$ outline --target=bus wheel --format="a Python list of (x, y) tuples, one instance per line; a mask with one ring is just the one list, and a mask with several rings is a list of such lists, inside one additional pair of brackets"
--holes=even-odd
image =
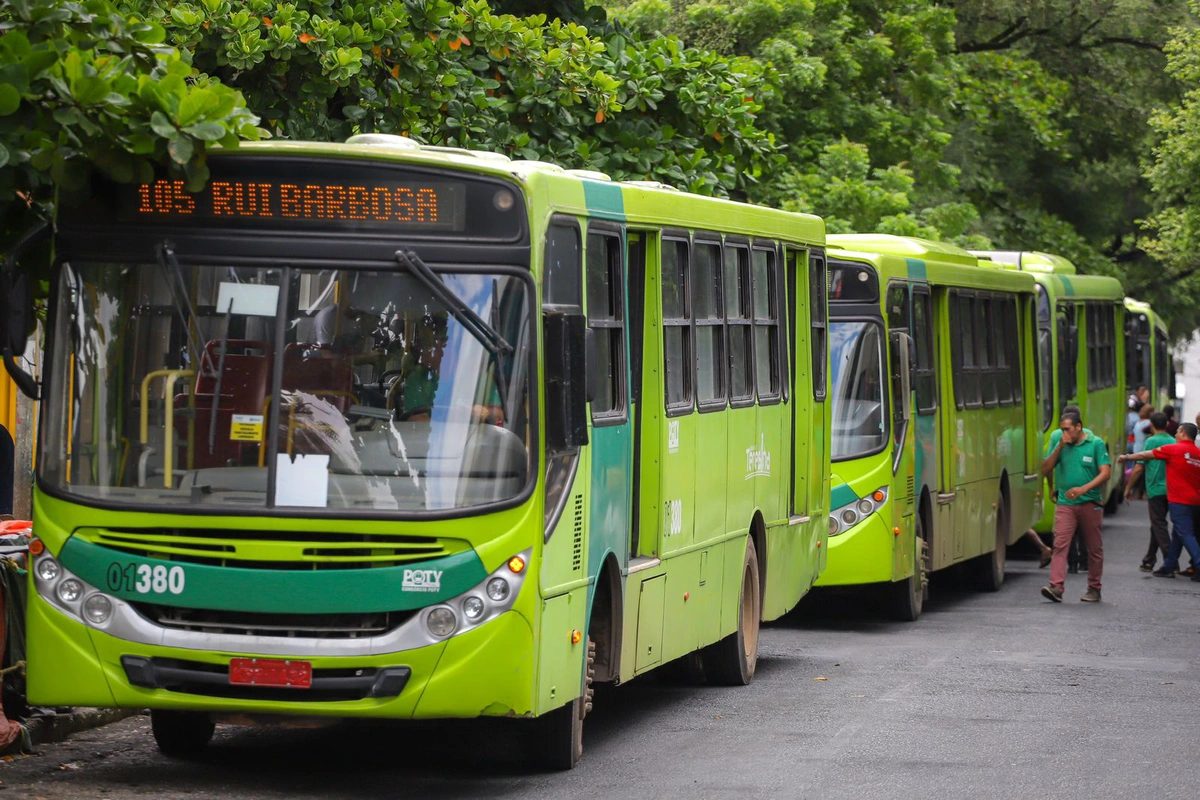
[(756, 668), (759, 627), (761, 617), (760, 598), (760, 578), (755, 546), (752, 538), (747, 538), (747, 542), (739, 603), (738, 626), (735, 632), (704, 650), (703, 659), (706, 674), (710, 682), (721, 685), (746, 685), (751, 682)]
[(1124, 492), (1123, 487), (1119, 485), (1111, 491), (1108, 499), (1103, 507), (1103, 512), (1104, 516), (1112, 516), (1117, 514)]
[(977, 561), (978, 582), (982, 591), (998, 591), (1004, 582), (1008, 531), (1007, 510), (1003, 496), (998, 499), (996, 519), (995, 549), (990, 553), (980, 557)]
[(929, 552), (920, 516), (918, 515), (915, 522), (913, 575), (903, 581), (891, 584), (888, 588), (888, 613), (891, 618), (898, 621), (916, 621), (923, 611), (923, 605), (928, 593)]
[(167, 756), (183, 758), (193, 757), (203, 752), (211, 740), (215, 730), (215, 724), (209, 715), (201, 712), (187, 712), (163, 710), (151, 710), (152, 732), (160, 752)]
[(589, 637), (587, 641), (587, 650), (584, 681), (582, 694), (571, 702), (541, 717), (530, 743), (537, 760), (544, 769), (555, 771), (571, 770), (581, 759), (583, 750), (582, 734), (583, 730), (583, 720), (592, 707), (594, 692), (593, 684), (596, 643)]

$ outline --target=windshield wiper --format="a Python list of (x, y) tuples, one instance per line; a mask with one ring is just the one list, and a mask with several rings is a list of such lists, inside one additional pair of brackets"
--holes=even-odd
[(493, 358), (496, 369), (496, 387), (503, 409), (507, 396), (502, 358), (513, 353), (514, 349), (499, 332), (477, 314), (456, 294), (446, 286), (443, 280), (412, 250), (395, 252), (395, 259), (406, 268), (436, 297), (442, 302), (458, 321), (476, 340), (480, 342)]
[(202, 351), (194, 337), (194, 330), (199, 327), (193, 324), (195, 318), (180, 265), (175, 255), (172, 245), (164, 240), (157, 247), (157, 260), (164, 273), (171, 298), (184, 329), (191, 355), (200, 360), (199, 369), (203, 370)]
[(514, 349), (492, 326), (480, 317), (456, 294), (448, 288), (439, 276), (413, 251), (396, 251), (395, 257), (398, 262), (408, 268), (451, 312), (460, 323), (495, 356), (511, 354)]

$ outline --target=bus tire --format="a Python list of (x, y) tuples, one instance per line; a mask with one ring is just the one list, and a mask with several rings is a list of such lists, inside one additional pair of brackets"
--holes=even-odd
[(928, 595), (928, 564), (929, 552), (919, 514), (915, 521), (913, 575), (903, 581), (892, 583), (888, 588), (887, 609), (889, 617), (895, 621), (915, 622), (922, 614), (924, 602)]
[(984, 555), (977, 559), (977, 582), (982, 590), (990, 592), (998, 591), (1003, 584), (1005, 575), (1008, 528), (1008, 509), (1002, 494), (997, 502), (995, 549), (990, 553)]
[(165, 710), (151, 710), (152, 733), (160, 752), (169, 757), (184, 758), (195, 757), (204, 751), (212, 739), (215, 729), (215, 724), (210, 715), (200, 712), (188, 712)]
[(1113, 516), (1117, 514), (1121, 500), (1123, 497), (1123, 486), (1117, 486), (1111, 491), (1109, 496), (1103, 507), (1103, 516)]
[(748, 685), (753, 678), (757, 661), (757, 650), (761, 610), (760, 577), (757, 556), (753, 538), (747, 537), (742, 579), (739, 598), (738, 625), (734, 633), (706, 648), (703, 652), (703, 662), (706, 675), (711, 683), (730, 686)]
[(595, 642), (589, 637), (587, 641), (587, 650), (583, 690), (580, 696), (569, 703), (544, 715), (537, 720), (536, 729), (530, 743), (535, 759), (541, 767), (549, 771), (566, 771), (574, 768), (582, 757), (583, 749), (582, 735), (584, 718), (591, 709), (594, 695), (593, 683), (596, 648)]

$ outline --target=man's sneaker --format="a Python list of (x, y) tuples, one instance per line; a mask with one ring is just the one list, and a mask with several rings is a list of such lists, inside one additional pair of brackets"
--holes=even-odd
[(1101, 598), (1101, 594), (1100, 590), (1094, 589), (1088, 589), (1086, 593), (1080, 598), (1082, 602), (1100, 602)]
[(1152, 573), (1155, 577), (1170, 578), (1175, 578), (1175, 570), (1164, 567), (1153, 571)]
[(1042, 596), (1056, 603), (1061, 603), (1063, 591), (1052, 586), (1047, 585), (1041, 588), (1041, 592)]
[(1144, 572), (1152, 572), (1154, 569), (1154, 563), (1142, 562), (1139, 569)]
[(1177, 571), (1177, 574), (1182, 575), (1180, 576), (1191, 578), (1198, 574), (1195, 568), (1190, 566), (1186, 569), (1181, 569)]

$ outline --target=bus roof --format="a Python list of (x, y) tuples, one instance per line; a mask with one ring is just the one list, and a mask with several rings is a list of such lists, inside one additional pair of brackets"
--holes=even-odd
[(936, 285), (949, 285), (972, 288), (1033, 292), (1034, 287), (1033, 277), (1014, 270), (999, 269), (986, 262), (981, 262), (969, 252), (953, 245), (914, 237), (905, 237), (886, 234), (838, 234), (827, 237), (830, 257), (867, 262), (873, 265), (884, 282), (893, 278), (925, 279)]
[(359, 134), (342, 143), (284, 141), (246, 142), (231, 150), (213, 149), (213, 156), (259, 155), (309, 156), (386, 161), (436, 167), (464, 169), (471, 172), (514, 180), (537, 191), (555, 211), (606, 216), (613, 219), (668, 227), (674, 224), (705, 225), (720, 230), (819, 244), (825, 241), (824, 220), (815, 215), (791, 212), (690, 193), (656, 181), (616, 181), (599, 171), (568, 169), (548, 162), (512, 159), (501, 153), (424, 145), (406, 137), (388, 134)]
[(973, 250), (972, 253), (981, 259), (989, 260), (1002, 265), (1024, 271), (1065, 275), (1077, 275), (1077, 269), (1074, 264), (1063, 256), (1039, 251), (995, 251)]
[(1124, 290), (1119, 280), (1106, 276), (1079, 274), (1074, 264), (1063, 256), (1037, 251), (971, 251), (982, 259), (991, 260), (1008, 268), (1032, 273), (1038, 284), (1043, 286), (1055, 299), (1065, 297), (1088, 300), (1110, 300), (1117, 301), (1123, 298)]
[(1127, 312), (1144, 314), (1151, 323), (1156, 327), (1165, 331), (1166, 327), (1166, 323), (1158, 313), (1154, 311), (1150, 304), (1126, 296), (1124, 303)]
[(978, 266), (979, 260), (966, 250), (950, 244), (914, 237), (908, 237), (876, 233), (867, 234), (834, 234), (827, 237), (828, 246), (844, 250), (891, 255), (907, 258), (917, 258), (925, 261), (964, 266)]

